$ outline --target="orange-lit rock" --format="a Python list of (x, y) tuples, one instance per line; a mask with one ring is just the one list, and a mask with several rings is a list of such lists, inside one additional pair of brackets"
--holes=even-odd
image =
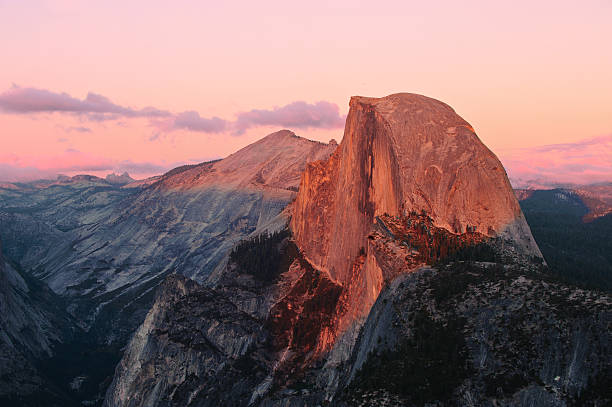
[[(453, 255), (458, 260), (478, 253), (478, 260), (516, 255), (517, 264), (538, 267), (524, 260), (525, 255), (541, 257), (499, 160), (478, 140), (471, 127), (443, 103), (418, 95), (402, 94), (380, 99), (353, 97), (342, 144), (314, 145), (291, 149), (289, 163), (304, 163), (320, 156), (320, 160), (308, 164), (301, 177), (296, 199), (284, 214), (291, 214), (290, 233), (284, 229), (273, 235), (260, 235), (235, 247), (224, 269), (215, 275), (214, 287), (191, 286), (184, 298), (174, 298), (178, 288), (185, 286), (183, 278), (170, 278), (149, 315), (130, 344), (106, 400), (106, 405), (125, 404), (133, 394), (140, 400), (133, 405), (145, 405), (148, 399), (175, 400), (175, 405), (184, 405), (185, 395), (212, 405), (238, 405), (240, 399), (249, 405), (334, 405), (335, 399), (347, 385), (347, 370), (362, 366), (381, 339), (378, 323), (392, 341), (383, 344), (389, 346), (411, 331), (395, 332), (394, 326), (402, 324), (403, 310), (395, 310), (395, 304), (415, 301), (396, 292), (399, 302), (387, 295), (376, 302), (381, 292), (416, 270)], [(172, 178), (160, 181), (155, 188), (177, 189), (213, 185), (222, 180), (236, 186), (295, 194), (299, 165), (280, 165), (272, 148), (291, 134), (277, 134), (275, 143), (260, 142), (248, 147), (248, 154), (239, 152), (223, 161), (172, 174)], [(417, 299), (431, 297), (432, 286), (420, 286)], [(410, 275), (421, 280), (438, 272), (424, 270)], [(435, 309), (436, 303), (429, 301), (426, 309)], [(367, 316), (376, 301), (373, 318)], [(311, 151), (310, 159), (299, 161)], [(262, 260), (279, 259), (278, 264)], [(454, 264), (440, 267), (453, 270)], [(250, 157), (256, 153), (258, 165)]]
[[(445, 104), (436, 100), (415, 94), (396, 94), (381, 98), (352, 97), (342, 143), (327, 162), (310, 163), (303, 175), (290, 224), (297, 245), (314, 267), (328, 273), (330, 277), (344, 288), (338, 312), (338, 336), (354, 323), (363, 319), (376, 299), (385, 281), (412, 263), (397, 260), (405, 257), (405, 249), (394, 243), (382, 244), (380, 239), (367, 239), (376, 228), (376, 217), (382, 216), (407, 218), (410, 213), (426, 213), (431, 219), (434, 226), (455, 234), (474, 232), (487, 237), (498, 236), (509, 241), (521, 254), (541, 256), (522, 213), (503, 167), (497, 158), (478, 138), (470, 125)], [(383, 245), (389, 253), (381, 255)]]

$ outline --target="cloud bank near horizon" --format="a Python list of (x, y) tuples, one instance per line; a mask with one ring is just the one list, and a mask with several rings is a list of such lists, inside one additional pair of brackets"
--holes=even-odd
[(612, 134), (598, 137), (584, 139), (571, 143), (550, 144), (531, 148), (522, 148), (500, 151), (500, 158), (506, 169), (512, 184), (516, 188), (525, 188), (530, 187), (537, 188), (563, 186), (569, 184), (591, 184), (605, 182), (612, 182)]
[[(346, 115), (341, 115), (338, 105), (323, 100), (312, 104), (302, 101), (295, 101), (283, 106), (266, 109), (255, 109), (244, 112), (237, 112), (235, 121), (214, 117), (203, 117), (196, 111), (191, 110), (175, 113), (150, 106), (140, 109), (118, 105), (105, 96), (90, 92), (84, 99), (78, 99), (66, 93), (59, 93), (47, 90), (13, 85), (10, 89), (0, 94), (0, 112), (11, 114), (32, 115), (44, 113), (71, 114), (93, 122), (137, 118), (145, 118), (150, 120), (150, 124), (163, 132), (182, 130), (212, 134), (226, 132), (235, 136), (243, 135), (247, 129), (264, 126), (273, 126), (288, 127), (292, 129), (306, 129), (313, 128), (326, 129), (343, 128)], [(87, 129), (85, 126), (78, 129), (72, 128), (77, 131)]]
[(128, 172), (129, 174), (138, 178), (144, 178), (154, 175), (159, 175), (179, 166), (187, 164), (193, 164), (209, 160), (208, 158), (187, 160), (178, 162), (164, 162), (121, 160), (112, 159), (68, 148), (63, 153), (44, 157), (18, 157), (0, 154), (0, 182), (26, 182), (43, 179), (55, 179), (59, 175), (93, 174), (97, 175)]
[(0, 109), (7, 113), (22, 114), (49, 113), (70, 113), (85, 116), (93, 121), (114, 120), (120, 117), (132, 118), (139, 117), (167, 117), (172, 116), (170, 112), (150, 107), (146, 107), (142, 109), (135, 109), (118, 105), (112, 102), (106, 97), (95, 93), (89, 92), (85, 98), (81, 100), (73, 97), (66, 93), (58, 93), (43, 89), (21, 87), (14, 84), (10, 89), (0, 94)]
[[(511, 182), (514, 188), (549, 188), (607, 182), (612, 182), (612, 135), (585, 139), (572, 143), (563, 143), (500, 151), (499, 156), (507, 171)], [(219, 157), (207, 157), (176, 162), (136, 162), (129, 160), (114, 160), (67, 148), (62, 154), (45, 157), (19, 157), (8, 155), (0, 156), (0, 181), (12, 182), (54, 178), (61, 174), (89, 173), (96, 172), (127, 172), (133, 175), (147, 176), (161, 174), (180, 165), (198, 163)]]

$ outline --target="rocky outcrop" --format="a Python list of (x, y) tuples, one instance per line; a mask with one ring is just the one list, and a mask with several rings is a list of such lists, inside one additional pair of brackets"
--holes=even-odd
[[(283, 232), (242, 243), (231, 257), (228, 267), (215, 288), (205, 287), (178, 275), (169, 277), (160, 289), (157, 300), (125, 352), (105, 401), (105, 406), (211, 406), (215, 405), (256, 406), (308, 406), (312, 405), (359, 406), (452, 403), (471, 405), (605, 405), (609, 398), (605, 392), (612, 352), (607, 333), (612, 322), (612, 299), (608, 295), (571, 286), (543, 272), (542, 266), (504, 261), (464, 262), (461, 256), (483, 255), (479, 252), (458, 251), (452, 261), (401, 274), (382, 290), (354, 344), (342, 362), (334, 365), (338, 344), (321, 359), (321, 340), (335, 328), (333, 316), (344, 295), (344, 288), (331, 281), (326, 273), (313, 269)], [(398, 226), (389, 223), (390, 232), (399, 234)], [(257, 264), (256, 258), (268, 259), (268, 264)]]
[[(230, 257), (230, 262), (216, 276), (214, 288), (199, 287), (162, 305), (164, 288), (154, 309), (166, 310), (176, 317), (157, 318), (163, 311), (152, 311), (124, 357), (105, 402), (109, 405), (160, 405), (162, 401), (179, 406), (187, 393), (190, 405), (227, 404), (273, 406), (313, 405), (335, 402), (350, 380), (345, 374), (357, 363), (354, 348), (361, 327), (382, 289), (399, 276), (440, 261), (482, 258), (492, 262), (540, 263), (541, 258), (499, 161), (477, 138), (469, 126), (444, 104), (425, 97), (405, 94), (380, 99), (353, 98), (343, 141), (329, 159), (311, 162), (302, 176), (297, 197), (291, 208), (290, 230), (295, 253), (278, 276), (267, 263), (274, 254), (264, 249), (268, 238), (259, 238), (251, 244), (241, 243)], [(189, 339), (177, 341), (164, 333), (175, 328), (174, 319), (192, 312), (179, 305), (189, 301), (197, 315), (186, 326)], [(213, 358), (208, 347), (199, 350), (194, 344), (201, 343), (200, 332), (206, 332), (206, 343), (216, 343), (227, 337), (225, 346), (238, 352), (224, 350), (217, 344), (219, 359)], [(253, 380), (235, 370), (237, 361), (246, 357), (258, 380)], [(233, 319), (244, 322), (245, 331), (237, 337), (230, 326)], [(210, 307), (220, 307), (228, 317), (215, 314)], [(234, 182), (242, 186), (242, 178), (236, 177)], [(238, 375), (235, 381), (227, 381), (232, 374)], [(205, 175), (200, 182), (204, 186), (208, 181)]]
[(448, 106), (441, 102), (423, 96), (411, 94), (397, 94), (382, 98), (352, 97), (342, 145), (328, 162), (311, 164), (305, 173), (295, 205), (291, 226), (297, 242), (313, 263), (328, 270), (335, 279), (344, 280), (352, 262), (365, 241), (375, 216), (387, 213), (393, 216), (424, 211), (434, 220), (434, 224), (455, 233), (463, 233), (470, 229), (487, 235), (508, 237), (529, 254), (540, 255), (519, 207), (503, 167), (495, 155), (482, 144), (469, 124), (462, 119)]
[(399, 277), (382, 292), (368, 317), (346, 370), (342, 390), (334, 399), (337, 404), (351, 406), (397, 406), (436, 403), (476, 406), (530, 406), (607, 405), (612, 399), (608, 385), (612, 367), (612, 344), (607, 333), (612, 323), (612, 298), (604, 293), (577, 288), (533, 269), (518, 265), (502, 265), (489, 263), (453, 263), (433, 269), (427, 268)]
[(240, 310), (222, 294), (201, 286), (191, 280), (178, 276), (172, 276), (166, 280), (155, 303), (131, 341), (116, 372), (115, 380), (110, 388), (104, 406), (156, 406), (169, 404), (178, 405), (189, 405), (200, 400), (205, 406), (224, 405), (245, 405), (258, 381), (264, 380), (263, 371), (258, 365), (263, 362), (251, 361), (246, 354), (255, 342), (261, 341), (260, 326), (252, 316)]
[(447, 105), (434, 99), (412, 94), (397, 94), (381, 98), (352, 97), (342, 143), (328, 161), (310, 164), (304, 174), (293, 209), (291, 224), (296, 243), (313, 266), (328, 273), (332, 279), (345, 288), (343, 311), (338, 314), (338, 331), (332, 336), (339, 337), (345, 331), (355, 333), (353, 326), (362, 322), (385, 283), (398, 274), (399, 269), (389, 257), (406, 258), (406, 252), (399, 247), (381, 250), (380, 240), (371, 233), (380, 228), (378, 219), (383, 216), (409, 221), (411, 214), (425, 213), (432, 220), (433, 226), (453, 234), (478, 233), (486, 238), (499, 237), (524, 255), (541, 257), (509, 182), (503, 167), (493, 153), (482, 144), (471, 127)]
[(114, 185), (121, 185), (121, 186), (129, 184), (134, 182), (135, 181), (127, 172), (123, 172), (125, 173), (119, 175), (114, 173), (108, 174), (105, 178), (106, 181)]
[(271, 134), (254, 143), (223, 159), (211, 162), (204, 165), (180, 167), (167, 173), (156, 186), (157, 191), (162, 188), (179, 190), (192, 189), (224, 185), (228, 188), (234, 187), (247, 188), (259, 188), (264, 187), (269, 189), (292, 190), (298, 187), (302, 173), (309, 162), (327, 159), (337, 146), (313, 141), (297, 136), (289, 130), (282, 130)]
[(240, 244), (231, 257), (226, 270), (215, 288), (206, 287), (184, 277), (176, 275), (170, 276), (160, 288), (156, 301), (130, 343), (118, 367), (105, 401), (106, 406), (142, 406), (181, 405), (215, 406), (220, 405), (247, 406), (260, 400), (273, 388), (279, 385), (279, 376), (286, 383), (286, 377), (293, 372), (286, 369), (306, 360), (316, 342), (321, 324), (327, 323), (321, 310), (326, 305), (314, 304), (312, 300), (317, 292), (326, 294), (335, 287), (314, 270), (303, 268), (304, 261), (288, 238), (287, 230), (271, 235), (265, 235)]

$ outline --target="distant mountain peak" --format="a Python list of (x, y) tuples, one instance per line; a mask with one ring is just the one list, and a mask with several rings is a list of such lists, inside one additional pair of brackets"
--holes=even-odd
[(223, 159), (191, 166), (184, 166), (170, 171), (163, 177), (158, 186), (168, 188), (200, 188), (217, 185), (225, 188), (231, 186), (247, 189), (252, 188), (268, 188), (278, 190), (295, 191), (299, 184), (301, 175), (308, 162), (327, 159), (334, 150), (334, 146), (300, 137), (288, 130), (281, 130), (270, 134), (230, 155)]
[(108, 174), (105, 179), (108, 182), (115, 185), (123, 185), (128, 184), (134, 182), (134, 179), (127, 173), (129, 172), (124, 172), (120, 175), (116, 174), (114, 172), (109, 174)]
[(302, 138), (298, 136), (292, 131), (287, 129), (283, 129), (278, 131), (277, 131), (270, 134), (262, 138), (261, 140), (279, 139), (282, 138), (298, 138), (296, 137)]

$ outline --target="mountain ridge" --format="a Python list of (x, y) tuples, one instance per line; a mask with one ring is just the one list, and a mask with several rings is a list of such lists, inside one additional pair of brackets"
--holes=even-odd
[[(258, 231), (283, 228), (287, 221), (284, 210), (295, 194), (293, 188), (299, 181), (299, 176), (309, 158), (326, 158), (336, 146), (304, 140), (287, 131), (265, 139), (251, 148), (219, 161), (168, 174), (144, 186), (114, 185), (100, 178), (84, 176), (38, 187), (34, 185), (19, 189), (0, 189), (0, 236), (6, 244), (5, 253), (35, 279), (48, 286), (65, 301), (67, 310), (86, 333), (82, 341), (101, 350), (102, 357), (123, 347), (134, 331), (142, 322), (155, 297), (156, 289), (169, 274), (182, 274), (204, 283), (217, 267), (222, 267), (234, 244)], [(85, 382), (84, 387), (97, 389), (98, 383)]]
[[(122, 360), (104, 403), (109, 406), (182, 405), (206, 406), (220, 404), (273, 406), (342, 405), (358, 404), (342, 398), (351, 380), (345, 374), (353, 367), (357, 343), (380, 344), (375, 336), (363, 339), (363, 328), (380, 293), (396, 280), (445, 267), (443, 262), (450, 261), (451, 270), (467, 260), (477, 259), (486, 263), (503, 270), (506, 263), (514, 263), (518, 273), (540, 272), (543, 260), (499, 161), (477, 139), (470, 127), (444, 104), (418, 95), (382, 97), (381, 113), (375, 105), (378, 99), (352, 98), (343, 141), (327, 160), (311, 161), (302, 174), (296, 199), (285, 212), (290, 216), (289, 226), (272, 234), (262, 233), (238, 244), (212, 283), (205, 286), (192, 283), (180, 276), (170, 277), (159, 291), (156, 302)], [(426, 181), (436, 160), (452, 157), (469, 162), (472, 158), (485, 165), (461, 171), (436, 192), (454, 195), (449, 201), (476, 205), (464, 218), (452, 219), (454, 212), (439, 205), (446, 199), (412, 195), (411, 183)], [(421, 144), (404, 140), (404, 151), (393, 146), (395, 132), (405, 132), (402, 120), (388, 121), (382, 115), (405, 114), (404, 104), (393, 101), (399, 97), (424, 103), (434, 117), (442, 108), (444, 120), (424, 132)], [(420, 155), (423, 148), (429, 151), (426, 136), (477, 143), (476, 147), (449, 149), (447, 156), (432, 153), (425, 165), (409, 158)], [(488, 187), (503, 198), (480, 219), (478, 203), (493, 198), (484, 195), (470, 202), (469, 174), (481, 180), (476, 187)], [(412, 124), (412, 130), (431, 125), (429, 119)], [(440, 165), (439, 173), (458, 163), (454, 161)], [(404, 188), (414, 200), (405, 201)], [(271, 258), (284, 259), (271, 266)], [(456, 180), (462, 187), (451, 188)]]

